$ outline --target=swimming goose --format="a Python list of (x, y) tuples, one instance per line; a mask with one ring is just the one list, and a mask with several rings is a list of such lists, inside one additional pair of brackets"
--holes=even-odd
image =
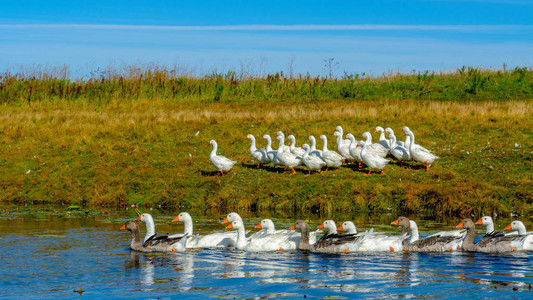
[(379, 132), (380, 133), (379, 140), (379, 144), (381, 144), (384, 148), (389, 149), (391, 145), (389, 140), (385, 137), (385, 129), (379, 126), (378, 125), (375, 129), (375, 132)]
[(315, 137), (311, 135), (307, 138), (311, 141), (310, 150), (310, 155), (316, 156), (322, 158), (322, 151), (316, 149), (316, 141)]
[(131, 250), (142, 252), (183, 252), (187, 248), (185, 248), (187, 240), (181, 238), (168, 238), (167, 236), (163, 236), (157, 237), (146, 242), (142, 243), (140, 239), (139, 227), (135, 221), (127, 221), (119, 230), (129, 230), (132, 234), (132, 240), (130, 246)]
[(299, 220), (294, 225), (289, 228), (301, 232), (301, 239), (298, 247), (300, 250), (304, 250), (321, 253), (344, 253), (357, 251), (361, 242), (362, 237), (354, 235), (347, 235), (329, 234), (324, 236), (314, 244), (309, 244), (309, 226), (305, 221)]
[(252, 158), (258, 162), (258, 167), (262, 164), (270, 163), (271, 161), (269, 157), (268, 156), (266, 148), (259, 148), (259, 150), (256, 146), (256, 141), (255, 137), (251, 134), (248, 134), (246, 138), (251, 140), (250, 153), (252, 157)]
[(296, 174), (296, 172), (294, 168), (302, 163), (302, 159), (299, 157), (290, 152), (290, 148), (286, 147), (284, 144), (284, 137), (282, 133), (278, 133), (277, 139), (278, 137), (279, 141), (279, 147), (277, 153), (277, 157), (280, 162), (285, 166), (293, 171), (292, 175)]
[(188, 240), (186, 246), (188, 248), (210, 248), (225, 247), (234, 246), (237, 240), (237, 236), (235, 232), (215, 232), (202, 236), (197, 235), (193, 235), (193, 223), (192, 218), (188, 212), (182, 212), (171, 221), (174, 222), (184, 222), (184, 235), (188, 235)]
[(277, 151), (272, 149), (272, 141), (271, 137), (267, 134), (266, 134), (264, 135), (263, 135), (262, 139), (264, 139), (267, 141), (267, 145), (266, 148), (267, 154), (270, 160), (273, 164), (274, 166), (279, 165), (281, 165), (281, 162), (278, 160), (277, 155)]
[(290, 240), (291, 236), (285, 235), (279, 235), (273, 234), (269, 235), (265, 235), (252, 239), (247, 239), (245, 235), (245, 230), (244, 225), (239, 219), (230, 223), (225, 229), (235, 229), (237, 232), (237, 241), (234, 248), (251, 252), (274, 251), (292, 250), (296, 249), (296, 243)]
[(392, 133), (390, 134), (389, 134), (391, 149), (390, 147), (390, 152), (397, 160), (401, 162), (404, 161), (408, 161), (412, 158), (411, 157), (409, 153), (409, 149), (397, 143), (396, 136)]
[(325, 135), (321, 135), (320, 138), (323, 142), (322, 158), (326, 163), (327, 167), (325, 171), (326, 171), (331, 167), (340, 167), (342, 164), (344, 159), (341, 155), (334, 151), (331, 151), (327, 149), (327, 138)]
[(426, 171), (429, 171), (429, 169), (432, 163), (439, 158), (428, 150), (420, 146), (419, 147), (415, 147), (415, 140), (414, 133), (410, 131), (405, 134), (411, 137), (411, 141), (409, 146), (409, 150), (411, 158), (419, 162), (426, 163)]
[(290, 147), (290, 152), (297, 156), (302, 157), (304, 153), (304, 151), (302, 148), (294, 146), (296, 145), (296, 140), (294, 136), (295, 135), (289, 135), (288, 138), (291, 143), (289, 147)]
[(462, 247), (463, 251), (476, 252), (513, 252), (523, 250), (523, 246), (526, 236), (516, 235), (505, 235), (493, 233), (485, 235), (478, 243), (474, 244), (474, 239), (476, 234), (474, 222), (470, 219), (464, 219), (455, 227), (459, 228), (463, 228), (467, 230), (466, 238), (464, 239)]
[(382, 233), (377, 232), (373, 232), (370, 236), (365, 233), (358, 233), (354, 224), (352, 221), (346, 221), (336, 230), (345, 231), (348, 233), (346, 234), (366, 235), (367, 237), (363, 239), (359, 248), (358, 247), (358, 251), (365, 252), (397, 251), (402, 251), (402, 241), (407, 237), (395, 236), (389, 236)]
[(218, 146), (215, 140), (212, 140), (208, 143), (213, 146), (213, 149), (210, 154), (210, 160), (213, 165), (221, 172), (222, 176), (224, 176), (224, 171), (228, 171), (238, 162), (229, 159), (223, 156), (219, 155), (216, 154)]
[(362, 168), (362, 162), (363, 162), (360, 152), (361, 154), (361, 151), (362, 147), (357, 147), (357, 145), (358, 141), (356, 141), (354, 136), (350, 133), (346, 135), (346, 136), (350, 142), (349, 151), (350, 151), (350, 155), (358, 162), (359, 170), (363, 169)]
[(363, 141), (359, 141), (358, 146), (362, 146), (361, 155), (364, 163), (369, 167), (369, 173), (364, 175), (370, 175), (372, 170), (372, 169), (376, 169), (381, 170), (381, 174), (384, 174), (383, 170), (386, 165), (386, 164), (390, 161), (379, 156), (372, 152), (367, 151), (368, 145), (367, 143)]
[(337, 131), (332, 135), (336, 137), (336, 142), (337, 148), (339, 152), (344, 158), (345, 159), (352, 160), (355, 159), (351, 156), (349, 146), (350, 148), (351, 141), (347, 140), (347, 142), (344, 142), (346, 141), (342, 139), (341, 133)]
[[(274, 234), (280, 234), (289, 236), (290, 240), (296, 242), (296, 246), (300, 242), (301, 234), (292, 230), (276, 230), (273, 222), (269, 219), (264, 219), (254, 228), (258, 229), (262, 229), (257, 233), (259, 238), (267, 235)], [(316, 231), (312, 232), (311, 231), (309, 236), (310, 244), (314, 244), (316, 241), (317, 233), (322, 232), (319, 230)]]
[(146, 213), (143, 213), (138, 216), (135, 220), (136, 221), (140, 221), (144, 223), (146, 227), (146, 232), (145, 237), (143, 242), (145, 242), (152, 237), (156, 237), (155, 228), (155, 224), (151, 215)]
[[(441, 252), (452, 251), (458, 249), (458, 244), (462, 241), (464, 237), (457, 237), (453, 235), (434, 235), (428, 237), (419, 239), (413, 242), (408, 241), (407, 239), (403, 241), (402, 247), (404, 251), (425, 252)], [(402, 235), (407, 235), (411, 234), (411, 224), (409, 219), (405, 217), (401, 216), (396, 220), (391, 223), (391, 225), (396, 225), (402, 228)]]
[(310, 147), (308, 144), (304, 144), (303, 147), (304, 151), (305, 151), (303, 156), (302, 157), (302, 161), (309, 170), (308, 177), (311, 173), (311, 170), (321, 170), (322, 167), (326, 165), (326, 162), (324, 161), (319, 157), (310, 155)]
[[(234, 212), (230, 212), (222, 222), (222, 224), (230, 223), (234, 221), (239, 221), (243, 223), (244, 225), (244, 223), (241, 217), (238, 213)], [(246, 238), (249, 240), (253, 239), (262, 235), (261, 233), (257, 232)]]
[(369, 153), (370, 152), (382, 158), (386, 157), (388, 153), (389, 149), (378, 143), (372, 143), (372, 136), (370, 132), (365, 132), (361, 135), (365, 140), (366, 145), (367, 143), (368, 148), (367, 148)]
[(525, 235), (526, 237), (524, 241), (523, 248), (525, 250), (533, 250), (533, 232), (527, 232), (525, 226), (522, 221), (515, 220), (510, 223), (504, 230), (508, 231), (509, 230), (516, 230), (516, 231), (508, 233), (507, 235)]
[(488, 216), (485, 216), (481, 218), (474, 224), (479, 225), (484, 225), (486, 229), (486, 234), (490, 234), (495, 232), (494, 223), (492, 217)]

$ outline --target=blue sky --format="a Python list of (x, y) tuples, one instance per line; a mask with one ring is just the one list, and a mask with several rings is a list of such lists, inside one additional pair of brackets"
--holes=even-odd
[(415, 0), (387, 1), (168, 1), (0, 1), (0, 70), (16, 69), (21, 65), (69, 65), (74, 76), (85, 76), (98, 67), (153, 63), (178, 67), (198, 75), (231, 70), (255, 73), (287, 71), (291, 60), (295, 73), (325, 74), (324, 60), (333, 57), (338, 64), (335, 73), (364, 73), (377, 75), (395, 71), (405, 72), (429, 70), (438, 71), (453, 70), (463, 65), (493, 68), (520, 66), (532, 67), (533, 60), (533, 1), (512, 0), (508, 1), (419, 1)]

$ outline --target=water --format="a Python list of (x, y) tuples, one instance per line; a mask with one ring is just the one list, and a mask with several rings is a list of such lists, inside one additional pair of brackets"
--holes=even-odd
[[(533, 297), (530, 287), (533, 283), (533, 252), (527, 252), (498, 255), (471, 253), (418, 254), (414, 253), (389, 253), (334, 255), (295, 252), (275, 253), (248, 253), (223, 249), (203, 250), (174, 254), (137, 254), (129, 251), (130, 233), (117, 230), (123, 223), (99, 217), (47, 217), (43, 218), (0, 218), (0, 298), (143, 298), (171, 298), (204, 299), (208, 297), (226, 299), (259, 298), (316, 299), (373, 298), (404, 298)], [(204, 219), (194, 224), (207, 231), (224, 227), (215, 222)], [(157, 223), (159, 230), (179, 231), (183, 227), (167, 224), (168, 218)], [(73, 290), (84, 290), (81, 296)]]

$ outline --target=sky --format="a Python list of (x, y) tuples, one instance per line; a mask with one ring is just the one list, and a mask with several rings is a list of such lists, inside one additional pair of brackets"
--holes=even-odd
[(230, 70), (240, 73), (266, 74), (281, 71), (297, 74), (326, 75), (329, 71), (324, 61), (333, 58), (333, 71), (336, 75), (362, 73), (378, 76), (392, 72), (452, 71), (463, 66), (494, 68), (533, 67), (533, 0), (442, 0), (328, 1), (239, 1), (212, 0), (194, 1), (75, 1), (32, 1), (28, 0), (8, 1), (0, 0), (0, 72), (54, 66), (68, 65), (73, 77), (89, 77), (96, 70), (127, 65), (145, 66), (155, 64), (199, 76), (214, 72), (225, 73)]

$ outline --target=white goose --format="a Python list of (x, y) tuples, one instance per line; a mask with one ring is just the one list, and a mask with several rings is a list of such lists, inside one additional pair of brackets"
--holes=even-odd
[(516, 230), (516, 231), (508, 233), (508, 235), (527, 235), (524, 241), (523, 248), (523, 250), (533, 250), (533, 232), (527, 232), (526, 229), (525, 225), (520, 221), (516, 220), (511, 222), (508, 226), (503, 229), (507, 231), (510, 230)]
[(284, 144), (285, 140), (285, 136), (283, 132), (282, 131), (278, 131), (276, 134), (276, 139), (274, 140), (278, 139), (280, 143), (278, 150), (280, 150), (280, 148), (284, 148), (282, 149), (290, 152), (290, 147)]
[(274, 166), (279, 165), (281, 165), (281, 163), (277, 157), (277, 151), (272, 149), (272, 141), (271, 137), (267, 134), (263, 135), (262, 139), (264, 139), (267, 141), (267, 145), (266, 148), (267, 154), (270, 160), (273, 164)]
[(280, 162), (285, 166), (293, 171), (292, 175), (296, 174), (296, 172), (294, 168), (302, 163), (302, 159), (299, 157), (290, 152), (290, 148), (286, 148), (284, 144), (284, 137), (282, 133), (278, 133), (277, 139), (278, 137), (279, 141), (279, 147), (277, 153), (277, 157)]
[(388, 152), (388, 148), (386, 148), (382, 145), (378, 143), (372, 143), (372, 136), (370, 132), (366, 132), (362, 134), (362, 136), (365, 140), (365, 142), (368, 146), (367, 151), (373, 153), (378, 156), (383, 158), (387, 156)]
[[(400, 236), (389, 236), (379, 233), (373, 232), (370, 238), (368, 234), (362, 242), (358, 250), (359, 251), (370, 252), (393, 251), (402, 251), (402, 242), (404, 238)], [(352, 221), (345, 221), (337, 230), (345, 231), (349, 234), (356, 234), (360, 235), (363, 233), (358, 233), (356, 227)]]
[(251, 239), (247, 239), (245, 235), (246, 235), (244, 225), (241, 221), (237, 220), (230, 223), (225, 229), (235, 229), (237, 232), (237, 240), (235, 246), (236, 249), (252, 252), (275, 251), (292, 250), (296, 249), (296, 244), (290, 240), (289, 236), (269, 235), (264, 236), (259, 238)]
[(208, 143), (213, 146), (213, 149), (210, 154), (210, 160), (213, 165), (221, 172), (222, 176), (224, 176), (224, 171), (228, 172), (237, 162), (229, 159), (223, 156), (219, 155), (216, 154), (218, 146), (215, 140), (212, 140)]
[(325, 135), (321, 135), (320, 138), (323, 142), (322, 158), (326, 163), (327, 167), (325, 171), (326, 171), (331, 167), (340, 167), (342, 164), (344, 159), (341, 155), (334, 151), (331, 151), (327, 149), (327, 138)]
[(296, 140), (294, 136), (295, 135), (290, 135), (287, 137), (291, 143), (289, 147), (290, 147), (290, 152), (297, 156), (302, 157), (304, 153), (304, 151), (302, 148), (294, 146), (296, 145)]
[(494, 223), (492, 217), (488, 216), (485, 216), (481, 218), (474, 224), (479, 225), (484, 225), (486, 230), (486, 234), (490, 234), (495, 232), (495, 228)]
[(252, 157), (252, 158), (258, 162), (258, 167), (262, 164), (266, 164), (271, 162), (270, 158), (268, 156), (266, 148), (259, 148), (259, 150), (256, 146), (256, 141), (255, 137), (251, 134), (248, 134), (246, 138), (251, 140), (250, 153)]
[(376, 169), (381, 170), (381, 174), (384, 174), (383, 170), (388, 162), (390, 161), (379, 156), (374, 153), (366, 151), (369, 146), (368, 146), (366, 142), (362, 141), (359, 141), (358, 146), (362, 146), (361, 155), (363, 161), (369, 168), (369, 173), (364, 175), (370, 175), (372, 169)]
[(345, 136), (350, 140), (351, 143), (349, 147), (350, 154), (359, 164), (359, 170), (363, 169), (362, 168), (362, 163), (361, 150), (362, 148), (361, 147), (357, 147), (358, 141), (356, 141), (354, 136), (350, 133)]
[(235, 246), (237, 236), (235, 232), (215, 232), (202, 236), (197, 235), (193, 235), (193, 223), (192, 218), (188, 212), (182, 212), (176, 217), (171, 222), (184, 222), (184, 233), (180, 235), (188, 235), (188, 240), (186, 244), (186, 248), (209, 248), (226, 247)]
[(316, 141), (315, 137), (311, 135), (307, 138), (311, 141), (310, 150), (310, 155), (316, 156), (322, 158), (322, 151), (316, 149)]
[[(396, 144), (403, 147), (404, 147), (408, 149), (410, 141), (410, 137), (406, 135), (405, 142), (403, 141), (398, 141), (397, 139)], [(389, 133), (389, 141), (390, 139), (390, 135), (394, 135), (394, 131), (390, 128), (386, 128), (385, 130), (388, 135)], [(392, 147), (392, 144), (391, 145)]]
[(415, 147), (415, 140), (414, 133), (410, 131), (405, 134), (410, 136), (411, 140), (409, 147), (409, 151), (412, 158), (417, 161), (419, 162), (426, 163), (426, 171), (429, 171), (429, 169), (431, 165), (435, 160), (439, 158), (433, 154), (428, 150), (422, 147)]
[(346, 144), (350, 144), (350, 141), (346, 139), (343, 138), (343, 128), (340, 126), (336, 126), (335, 132), (339, 132), (341, 137), (342, 143)]
[(390, 135), (389, 133), (390, 141), (390, 146), (391, 144), (390, 152), (397, 160), (401, 162), (404, 161), (408, 161), (412, 158), (411, 157), (407, 148), (397, 143), (396, 137), (392, 132)]
[[(289, 240), (290, 246), (289, 248), (283, 250), (296, 250), (301, 238), (301, 234), (292, 230), (286, 230), (288, 229), (280, 230), (276, 230), (273, 221), (270, 219), (264, 219), (254, 228), (258, 229), (262, 229), (258, 232), (263, 234), (257, 237), (260, 238), (265, 238), (263, 237), (275, 238), (281, 241)], [(310, 235), (310, 239), (311, 239), (310, 243), (316, 242), (316, 231), (315, 233)]]
[(350, 146), (351, 142), (348, 140), (346, 143), (342, 138), (341, 133), (337, 131), (335, 131), (333, 135), (334, 136), (336, 137), (336, 142), (337, 148), (340, 154), (346, 159), (350, 160), (354, 160), (350, 153)]
[[(244, 225), (244, 223), (241, 217), (238, 213), (234, 212), (230, 212), (222, 222), (222, 224), (230, 223), (234, 221), (239, 221), (243, 223)], [(257, 232), (246, 238), (249, 240), (253, 239), (257, 237), (260, 237), (262, 234), (258, 232)]]
[(326, 162), (319, 157), (317, 156), (310, 155), (310, 147), (307, 143), (302, 146), (305, 151), (303, 156), (302, 157), (302, 161), (309, 170), (309, 174), (307, 176), (311, 175), (311, 170), (321, 170), (321, 169), (325, 164), (326, 166)]
[(380, 133), (379, 140), (379, 144), (381, 144), (384, 148), (389, 149), (390, 147), (390, 142), (385, 136), (385, 129), (379, 126), (378, 125), (375, 129), (375, 132), (379, 132)]

